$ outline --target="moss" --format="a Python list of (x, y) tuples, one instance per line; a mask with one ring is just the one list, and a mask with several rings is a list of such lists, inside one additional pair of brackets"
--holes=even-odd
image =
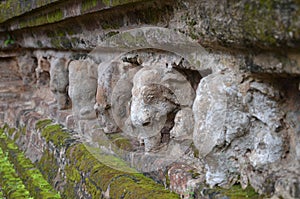
[(51, 37), (51, 42), (50, 40), (52, 47), (57, 48), (61, 48), (60, 41), (61, 40), (57, 37), (53, 37), (52, 39)]
[(199, 158), (199, 151), (192, 142), (191, 147), (191, 148), (193, 152), (193, 154), (195, 158)]
[(98, 2), (98, 0), (84, 0), (82, 3), (81, 8), (81, 12), (83, 13), (88, 11), (97, 6)]
[(96, 184), (92, 182), (87, 178), (85, 178), (85, 185), (87, 189), (88, 191), (89, 189), (89, 193), (92, 197), (93, 198), (101, 198), (101, 190), (95, 185)]
[(35, 128), (36, 130), (40, 130), (44, 128), (48, 125), (52, 123), (53, 121), (50, 119), (43, 119), (45, 120), (40, 120), (35, 124)]
[(9, 128), (7, 131), (9, 136), (12, 137), (13, 135), (16, 130), (15, 128)]
[(71, 40), (71, 44), (73, 48), (78, 46), (80, 42), (80, 39), (76, 37), (72, 37)]
[(220, 188), (210, 189), (205, 190), (205, 195), (208, 195), (214, 193), (216, 194), (225, 196), (231, 199), (242, 199), (246, 198), (253, 199), (261, 199), (264, 197), (259, 195), (251, 186), (249, 186), (245, 189), (241, 189), (243, 188), (238, 184), (235, 184), (237, 185), (233, 185), (230, 189), (224, 189)]
[(114, 20), (105, 20), (107, 21), (103, 21), (101, 22), (101, 26), (103, 30), (112, 29), (117, 29), (121, 27), (121, 22), (118, 22)]
[(119, 149), (127, 151), (132, 151), (133, 149), (133, 147), (131, 143), (130, 139), (124, 137), (119, 133), (114, 133), (116, 134), (112, 134), (108, 135), (108, 137), (115, 146)]
[(63, 12), (61, 9), (57, 9), (51, 12), (47, 13), (46, 13), (31, 17), (32, 18), (26, 19), (26, 18), (20, 21), (19, 24), (20, 28), (23, 28), (37, 26), (48, 23), (53, 23), (62, 20), (64, 17)]
[(7, 153), (4, 153), (2, 149), (0, 147), (0, 184), (4, 194), (1, 194), (0, 197), (4, 195), (8, 197), (9, 198), (27, 198), (31, 197), (29, 192), (26, 188), (22, 181), (18, 176), (12, 164), (9, 162)]
[(48, 182), (52, 182), (55, 177), (56, 177), (59, 170), (59, 167), (54, 156), (49, 150), (45, 150), (42, 157), (39, 162), (36, 163), (38, 168), (40, 169), (41, 173), (45, 176), (47, 176), (47, 180)]
[(110, 196), (113, 198), (122, 198), (126, 199), (133, 198), (157, 198), (164, 199), (179, 198), (178, 194), (173, 194), (169, 192), (170, 191), (164, 189), (151, 180), (150, 179), (146, 179), (143, 175), (137, 174), (134, 174), (130, 175), (124, 175), (114, 179), (110, 186)]
[(155, 182), (139, 173), (135, 170), (131, 168), (123, 161), (113, 156), (103, 154), (100, 149), (96, 148), (87, 147), (82, 144), (78, 144), (68, 148), (66, 153), (67, 157), (70, 161), (70, 165), (74, 165), (76, 168), (84, 173), (88, 173), (91, 175), (85, 179), (88, 191), (92, 195), (96, 195), (100, 194), (100, 190), (106, 191), (109, 185), (111, 190), (110, 193), (112, 198), (116, 198), (120, 197), (125, 193), (124, 198), (139, 198), (147, 196), (145, 195), (153, 196), (157, 198), (178, 198), (177, 194), (172, 194), (168, 191), (161, 185), (156, 184)]
[(126, 4), (141, 1), (139, 0), (112, 0), (108, 1), (109, 0), (103, 2), (106, 2), (106, 5), (111, 6), (116, 6)]
[[(15, 173), (12, 169), (6, 170), (1, 168), (0, 171), (10, 171), (14, 178), (11, 182), (15, 183), (3, 188), (9, 193), (8, 198), (29, 198), (29, 195), (23, 197), (24, 194), (28, 192), (32, 196), (35, 198), (60, 198), (59, 194), (55, 191), (51, 185), (44, 179), (41, 173), (32, 163), (29, 159), (24, 156), (24, 155), (18, 148), (13, 141), (8, 138), (4, 136), (4, 132), (2, 128), (2, 135), (0, 145), (0, 149), (5, 151), (5, 157), (0, 159), (5, 160), (3, 161), (8, 161), (8, 164), (12, 164), (16, 170)], [(7, 178), (11, 173), (7, 173), (2, 175), (5, 180), (12, 178)], [(25, 190), (13, 189), (10, 187), (22, 188), (22, 187), (26, 188)], [(24, 184), (18, 183), (18, 178), (20, 178)], [(0, 152), (0, 156), (4, 154), (2, 150), (2, 152)]]
[(62, 20), (63, 18), (63, 11), (60, 9), (58, 9), (54, 11), (47, 14), (47, 21), (50, 23), (56, 22)]
[(69, 165), (68, 164), (65, 168), (65, 172), (68, 180), (70, 180), (76, 182), (80, 182), (81, 180), (81, 176), (79, 171), (75, 168)]
[(165, 175), (166, 183), (166, 187), (169, 188), (170, 186), (170, 179), (167, 171)]
[[(250, 40), (253, 40), (254, 38), (260, 42), (267, 44), (275, 45), (276, 43), (276, 38), (274, 38), (274, 29), (276, 26), (274, 18), (274, 10), (275, 2), (271, 0), (266, 0), (264, 1), (260, 1), (256, 3), (250, 2), (246, 2), (244, 8), (244, 22), (243, 27), (244, 25), (244, 29)], [(260, 19), (262, 18), (263, 20)]]
[(68, 139), (70, 139), (70, 135), (67, 131), (62, 129), (62, 126), (58, 124), (53, 124), (55, 125), (48, 125), (44, 128), (43, 129), (41, 133), (42, 137), (44, 137), (45, 138), (47, 142), (52, 142), (56, 147), (60, 147), (66, 144), (65, 141)]

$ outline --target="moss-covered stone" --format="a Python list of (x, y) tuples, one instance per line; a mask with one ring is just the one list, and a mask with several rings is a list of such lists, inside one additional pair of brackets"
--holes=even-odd
[(81, 8), (81, 12), (83, 13), (88, 11), (96, 7), (98, 3), (98, 0), (84, 0), (82, 3)]
[(120, 198), (122, 195), (125, 198), (151, 198), (154, 196), (157, 198), (178, 198), (178, 195), (171, 193), (162, 186), (157, 184), (152, 180), (142, 175), (137, 173), (137, 171), (129, 167), (126, 163), (119, 159), (113, 156), (104, 154), (98, 148), (94, 148), (88, 147), (82, 144), (78, 144), (70, 147), (67, 151), (67, 157), (70, 161), (69, 168), (74, 167), (73, 170), (80, 170), (85, 174), (89, 173), (90, 175), (84, 181), (88, 184), (87, 188), (92, 197), (99, 194), (99, 190), (103, 191), (105, 192), (110, 186), (110, 197), (115, 198)]
[(52, 125), (48, 125), (44, 128), (42, 129), (41, 134), (46, 140), (48, 142), (52, 142), (55, 146), (60, 147), (66, 144), (66, 140), (69, 139), (70, 139), (70, 135), (68, 131), (62, 129), (62, 126), (58, 124), (54, 124)]
[(40, 120), (36, 123), (35, 128), (37, 130), (41, 130), (42, 129), (53, 122), (51, 119), (46, 119), (44, 120)]
[(130, 140), (130, 139), (127, 138), (122, 136), (120, 133), (114, 133), (116, 134), (112, 134), (108, 135), (108, 137), (111, 141), (111, 143), (112, 143), (119, 149), (127, 151), (131, 151), (133, 150), (133, 146)]
[(10, 163), (8, 159), (8, 154), (3, 152), (2, 148), (0, 146), (0, 180), (1, 190), (3, 190), (4, 194), (0, 190), (0, 198), (6, 197), (13, 198), (27, 198), (31, 197), (29, 192), (26, 188), (22, 181), (18, 176), (14, 168), (13, 164)]
[(217, 188), (211, 188), (213, 189), (202, 187), (201, 185), (199, 189), (201, 193), (196, 192), (195, 194), (198, 196), (207, 196), (210, 198), (214, 199), (221, 198), (240, 199), (248, 198), (251, 199), (260, 199), (264, 198), (264, 196), (260, 196), (251, 186), (249, 186), (245, 189), (241, 189), (243, 188), (238, 184), (234, 185), (229, 189)]
[(230, 189), (226, 190), (222, 190), (221, 192), (232, 199), (236, 199), (249, 198), (254, 199), (263, 198), (263, 196), (259, 196), (259, 194), (250, 186), (249, 185), (246, 189), (242, 189), (240, 185), (233, 185)]
[[(41, 173), (33, 164), (29, 159), (25, 157), (23, 153), (19, 150), (16, 144), (6, 136), (2, 128), (0, 131), (1, 136), (0, 139), (0, 156), (6, 154), (3, 158), (0, 157), (0, 160), (6, 161), (2, 165), (0, 161), (0, 167), (6, 164), (6, 167), (0, 170), (1, 171), (5, 172), (2, 179), (3, 183), (7, 183), (7, 185), (4, 189), (7, 193), (7, 198), (29, 198), (29, 195), (34, 197), (38, 199), (51, 198), (60, 198), (60, 196), (53, 188), (43, 177)], [(13, 169), (9, 168), (10, 164)], [(11, 187), (15, 187), (12, 190)]]
[(56, 159), (53, 154), (49, 150), (45, 150), (42, 157), (39, 162), (36, 163), (37, 166), (41, 172), (47, 179), (48, 182), (53, 182), (54, 179), (57, 175), (59, 170), (59, 166), (56, 160)]
[[(45, 138), (46, 142), (51, 142), (62, 150), (66, 150), (63, 157), (57, 156), (57, 149), (53, 151), (49, 149), (44, 150), (42, 157), (36, 163), (37, 168), (19, 151), (17, 146), (13, 142), (8, 140), (4, 133), (0, 134), (0, 146), (7, 152), (10, 159), (13, 163), (30, 194), (34, 189), (35, 193), (34, 198), (60, 198), (60, 195), (54, 192), (50, 184), (56, 182), (57, 176), (65, 176), (65, 181), (61, 187), (62, 191), (61, 196), (64, 198), (77, 198), (80, 187), (84, 187), (84, 194), (88, 194), (93, 198), (100, 198), (105, 191), (110, 187), (109, 193), (111, 198), (117, 198), (122, 195), (126, 198), (179, 198), (178, 195), (171, 193), (162, 186), (131, 168), (125, 162), (118, 158), (104, 153), (98, 148), (89, 147), (74, 141), (70, 144), (65, 143), (72, 139), (71, 135), (65, 132), (61, 126), (57, 124), (52, 124), (50, 120), (41, 120), (35, 124), (35, 130), (41, 133), (41, 136)], [(66, 165), (62, 167), (62, 158)], [(43, 178), (46, 177), (47, 181)]]

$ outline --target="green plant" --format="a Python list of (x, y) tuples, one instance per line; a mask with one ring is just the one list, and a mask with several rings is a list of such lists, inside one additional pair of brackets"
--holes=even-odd
[(8, 35), (8, 37), (4, 42), (4, 46), (6, 47), (11, 44), (14, 44), (15, 42), (11, 36), (12, 35)]
[(187, 196), (188, 194), (188, 199), (194, 199), (195, 197), (195, 193), (193, 189), (194, 188), (189, 187), (185, 193)]

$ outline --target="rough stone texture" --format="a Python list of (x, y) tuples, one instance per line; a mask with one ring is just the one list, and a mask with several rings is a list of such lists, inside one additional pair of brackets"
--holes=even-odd
[[(146, 151), (152, 150), (158, 147), (160, 143), (165, 142), (162, 137), (167, 136), (167, 141), (170, 137), (169, 132), (174, 124), (174, 116), (180, 106), (185, 107), (190, 107), (194, 97), (194, 92), (193, 90), (185, 78), (176, 71), (157, 67), (141, 69), (135, 76), (133, 80), (132, 98), (131, 107), (131, 114), (130, 118), (133, 126), (138, 129), (138, 135), (134, 135), (144, 140)], [(184, 90), (186, 92), (182, 95)]]
[[(225, 74), (213, 74), (206, 77), (202, 80), (198, 88), (197, 95), (193, 108), (196, 123), (194, 131), (194, 142), (199, 151), (200, 156), (205, 157), (207, 164), (206, 182), (212, 185), (216, 185), (227, 186), (237, 181), (237, 174), (240, 175), (240, 182), (243, 186), (247, 186), (248, 182), (256, 188), (268, 192), (268, 180), (264, 179), (269, 175), (276, 175), (277, 167), (281, 164), (280, 161), (285, 161), (285, 157), (288, 152), (288, 128), (282, 104), (286, 97), (282, 88), (279, 82), (272, 80), (268, 80), (247, 78), (230, 73)], [(262, 175), (256, 173), (262, 171)], [(293, 165), (290, 169), (294, 169)]]
[(39, 86), (43, 86), (49, 84), (50, 80), (50, 64), (47, 58), (37, 56), (38, 58), (38, 65), (36, 69), (35, 69), (37, 81), (37, 85)]
[(35, 83), (36, 79), (36, 74), (33, 72), (35, 71), (37, 66), (36, 59), (34, 59), (33, 55), (29, 53), (30, 54), (24, 54), (23, 56), (19, 56), (18, 59), (19, 71), (22, 77), (23, 83), (24, 85), (28, 85), (32, 83)]
[[(68, 95), (69, 77), (69, 73), (68, 69), (69, 61), (64, 58), (58, 58), (52, 57), (50, 61), (50, 90), (54, 93), (57, 103), (58, 107), (60, 110), (69, 108), (71, 105), (70, 99)], [(42, 71), (46, 71), (43, 68)]]
[[(72, 109), (74, 117), (78, 119), (92, 119), (96, 118), (96, 113), (94, 109), (95, 100), (97, 85), (97, 65), (91, 61), (87, 60), (86, 61), (80, 60), (74, 60), (69, 65), (69, 95), (72, 101)], [(81, 79), (83, 81), (77, 81)]]
[(239, 2), (241, 1), (226, 0), (221, 3), (217, 1), (209, 2), (203, 0), (199, 1), (190, 0), (188, 1), (182, 2), (182, 9), (178, 9), (180, 14), (176, 14), (175, 21), (176, 23), (170, 26), (188, 34), (195, 39), (199, 39), (200, 44), (211, 45), (211, 44), (229, 47), (235, 46), (240, 48), (252, 46), (261, 47), (259, 48), (289, 47), (298, 48), (300, 34), (299, 33), (300, 9), (298, 1), (261, 1), (255, 0)]
[[(299, 49), (299, 1), (280, 1), (201, 1), (187, 0), (182, 1), (147, 1), (131, 3), (124, 1), (110, 1), (110, 5), (96, 1), (74, 1), (62, 11), (62, 5), (72, 1), (67, 1), (40, 8), (39, 12), (32, 11), (21, 17), (15, 17), (1, 24), (0, 39), (3, 43), (1, 57), (1, 121), (18, 128), (24, 124), (32, 124), (39, 115), (48, 115), (78, 133), (85, 143), (122, 158), (135, 167), (184, 197), (222, 197), (206, 186), (218, 186), (228, 188), (237, 183), (244, 188), (251, 186), (266, 197), (299, 198), (300, 155), (299, 126), (299, 72), (300, 68)], [(33, 135), (29, 139), (21, 138), (20, 145), (33, 161), (42, 156), (34, 146), (40, 146), (39, 136)], [(109, 191), (101, 190), (105, 196), (117, 197), (131, 179), (119, 177), (120, 183)], [(83, 182), (72, 185), (83, 199), (91, 197), (85, 190), (94, 183)], [(55, 152), (59, 147), (60, 139), (54, 139), (48, 148)], [(69, 83), (68, 93), (72, 102), (72, 109), (66, 105), (66, 90)], [(51, 175), (58, 187), (63, 185), (63, 181), (55, 175)], [(65, 134), (56, 131), (55, 135), (63, 140)], [(93, 165), (93, 161), (87, 160), (81, 167)], [(72, 182), (79, 175), (70, 173), (69, 177)], [(23, 87), (21, 78), (32, 87)], [(71, 60), (67, 74), (67, 60)], [(22, 140), (28, 140), (27, 144), (22, 145)], [(82, 173), (90, 178), (88, 171)], [(49, 93), (51, 88), (56, 96)], [(53, 104), (55, 97), (59, 103)], [(91, 53), (87, 52), (97, 46)], [(71, 166), (78, 163), (74, 161)]]

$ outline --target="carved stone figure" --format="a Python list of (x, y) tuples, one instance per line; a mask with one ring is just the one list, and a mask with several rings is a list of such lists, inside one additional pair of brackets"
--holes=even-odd
[(104, 133), (112, 133), (119, 132), (121, 129), (124, 130), (124, 124), (126, 120), (129, 115), (130, 104), (131, 98), (132, 80), (137, 71), (140, 69), (141, 60), (134, 57), (127, 57), (125, 56), (121, 59), (117, 59), (107, 63), (101, 63), (98, 67), (98, 85), (96, 99), (95, 109), (98, 115), (100, 125), (104, 127)]
[(36, 59), (31, 55), (33, 54), (26, 54), (22, 56), (18, 56), (18, 59), (19, 71), (22, 77), (23, 83), (24, 85), (28, 85), (35, 82), (36, 78), (36, 76), (34, 72), (37, 66)]
[[(174, 70), (157, 66), (159, 67), (146, 67), (140, 70), (135, 76), (133, 80), (132, 99), (130, 111), (131, 115), (130, 116), (131, 122), (135, 129), (132, 133), (145, 143), (145, 151), (149, 151), (157, 149), (161, 145), (168, 142), (170, 138), (170, 131), (173, 127), (175, 122), (179, 122), (179, 120), (174, 121), (175, 116), (180, 109), (180, 107), (190, 107), (193, 101), (194, 96), (194, 92), (191, 86), (184, 76)], [(177, 131), (177, 134), (184, 134), (179, 127), (181, 125), (177, 124), (173, 132)], [(184, 94), (185, 98), (182, 98)]]
[[(68, 94), (69, 77), (68, 70), (68, 66), (69, 62), (67, 59), (63, 58), (56, 58), (52, 57), (50, 63), (51, 63), (50, 72), (50, 89), (54, 94), (59, 109), (61, 110), (70, 108), (71, 106), (70, 100)], [(44, 69), (42, 68), (42, 70), (46, 70)]]
[(96, 93), (97, 89), (97, 65), (93, 61), (89, 60), (75, 60), (70, 62), (69, 67), (69, 95), (72, 101), (72, 107), (73, 115), (78, 119), (96, 119), (96, 113), (94, 109)]
[(38, 57), (38, 65), (36, 69), (35, 70), (37, 81), (37, 85), (40, 86), (44, 86), (48, 84), (49, 84), (50, 78), (50, 63), (46, 57)]
[(174, 122), (174, 127), (171, 129), (170, 134), (171, 138), (177, 139), (192, 139), (192, 136), (194, 128), (194, 122), (193, 113), (191, 108), (183, 108), (182, 110), (178, 111), (178, 112), (175, 117)]
[[(238, 177), (236, 171), (240, 171), (241, 183), (245, 188), (250, 180), (252, 184), (259, 184), (264, 182), (257, 182), (258, 178), (254, 178), (248, 174), (259, 170), (263, 170), (264, 166), (275, 162), (280, 159), (284, 152), (284, 136), (287, 132), (284, 129), (284, 114), (280, 109), (277, 102), (280, 98), (280, 92), (270, 84), (266, 82), (260, 82), (253, 80), (244, 81), (242, 76), (229, 71), (227, 74), (218, 73), (209, 75), (202, 79), (197, 90), (197, 96), (193, 106), (193, 110), (195, 117), (195, 126), (193, 136), (194, 145), (199, 149), (199, 156), (207, 159), (207, 167), (206, 180), (208, 184), (212, 185), (229, 186), (236, 181)], [(254, 169), (245, 168), (246, 162)]]

